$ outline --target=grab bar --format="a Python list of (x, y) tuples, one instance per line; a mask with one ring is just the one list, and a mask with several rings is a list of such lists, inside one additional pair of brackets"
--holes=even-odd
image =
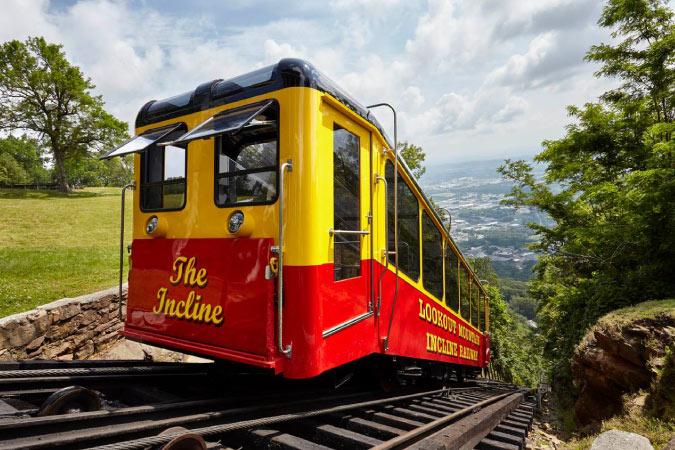
[(121, 200), (121, 222), (120, 245), (120, 258), (119, 281), (119, 294), (118, 315), (118, 319), (122, 322), (122, 313), (123, 291), (123, 276), (124, 254), (124, 230), (125, 208), (125, 193), (127, 189), (135, 190), (135, 183), (130, 183), (122, 187)]
[(272, 251), (278, 254), (277, 301), (277, 325), (278, 329), (277, 342), (279, 351), (283, 353), (287, 358), (291, 358), (291, 350), (292, 346), (290, 344), (284, 349), (282, 338), (283, 316), (283, 260), (284, 250), (283, 227), (283, 202), (285, 171), (292, 172), (292, 160), (288, 159), (286, 163), (282, 164), (280, 171), (279, 194), (279, 232), (278, 247), (272, 247)]
[(340, 230), (330, 229), (329, 232), (332, 235), (369, 235), (371, 231), (365, 230), (366, 231), (356, 230)]

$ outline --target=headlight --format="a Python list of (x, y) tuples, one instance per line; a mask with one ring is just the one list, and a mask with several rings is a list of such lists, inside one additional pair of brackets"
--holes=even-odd
[(157, 216), (152, 216), (148, 221), (146, 225), (146, 233), (150, 235), (151, 234), (153, 233), (156, 228), (158, 224), (158, 220)]
[(244, 214), (240, 211), (236, 211), (232, 213), (229, 219), (228, 226), (229, 232), (233, 234), (239, 231), (244, 222)]

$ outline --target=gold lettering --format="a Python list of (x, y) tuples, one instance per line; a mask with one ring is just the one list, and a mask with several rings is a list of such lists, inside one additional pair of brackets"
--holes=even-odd
[(173, 271), (175, 275), (170, 277), (169, 280), (172, 285), (178, 285), (181, 280), (183, 272), (183, 266), (187, 259), (186, 257), (181, 256), (176, 259), (173, 264)]
[(424, 312), (424, 304), (422, 299), (419, 299), (419, 305), (420, 309), (419, 316), (422, 320), (426, 320)]
[(216, 305), (213, 310), (212, 321), (214, 325), (219, 325), (223, 320), (222, 313), (223, 311), (221, 306), (220, 305)]
[(175, 316), (180, 319), (182, 319), (184, 317), (186, 309), (185, 308), (182, 312), (181, 309), (181, 305), (184, 309), (185, 307), (185, 301), (182, 301), (182, 300), (178, 302), (177, 303), (175, 311)]
[(170, 316), (168, 317), (174, 316), (175, 312), (175, 300), (173, 299), (168, 299), (165, 301), (164, 314)]
[(161, 314), (164, 303), (167, 290), (167, 289), (163, 287), (158, 290), (157, 294), (157, 298), (159, 301), (159, 305), (153, 307), (152, 311), (156, 314)]
[(198, 273), (197, 276), (196, 285), (200, 288), (201, 288), (205, 287), (208, 282), (207, 277), (207, 272), (205, 268), (201, 268)]

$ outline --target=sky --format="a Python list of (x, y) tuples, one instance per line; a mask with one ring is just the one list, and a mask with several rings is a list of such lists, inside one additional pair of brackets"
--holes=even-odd
[[(421, 146), (427, 154), (426, 164), (528, 156), (540, 152), (542, 141), (561, 138), (570, 119), (565, 106), (585, 104), (616, 85), (616, 81), (592, 76), (599, 67), (582, 59), (591, 45), (611, 42), (609, 31), (596, 25), (604, 2), (597, 0), (384, 0), (282, 1), (149, 0), (141, 1), (86, 0), (72, 1), (26, 0), (3, 0), (3, 13), (0, 17), (0, 42), (37, 36), (62, 45), (68, 59), (92, 79), (109, 112), (132, 125), (139, 108), (149, 100), (165, 98), (194, 89), (198, 84), (215, 79), (227, 79), (277, 62), (286, 56), (307, 59), (364, 105), (390, 102), (398, 111), (399, 139)], [(384, 110), (374, 113), (393, 137), (391, 115)]]

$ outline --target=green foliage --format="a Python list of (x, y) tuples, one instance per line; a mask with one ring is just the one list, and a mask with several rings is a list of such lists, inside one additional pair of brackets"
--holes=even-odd
[[(0, 157), (4, 163), (0, 165), (0, 174), (3, 168), (9, 169), (10, 165), (15, 166), (14, 171), (19, 173), (5, 178), (0, 175), (0, 184), (46, 183), (50, 183), (50, 175), (48, 170), (44, 166), (41, 149), (37, 141), (25, 135), (19, 138), (12, 136), (0, 140)], [(21, 169), (19, 171), (16, 166)]]
[(397, 150), (405, 161), (415, 177), (418, 179), (427, 171), (423, 164), (426, 156), (422, 148), (413, 144), (409, 144), (408, 142), (399, 142), (397, 145)]
[(79, 68), (69, 63), (59, 45), (49, 44), (42, 38), (29, 38), (26, 42), (10, 41), (0, 46), (0, 129), (8, 131), (23, 130), (37, 136), (42, 146), (47, 149), (53, 159), (61, 190), (70, 191), (66, 169), (67, 162), (90, 157), (90, 152), (113, 146), (127, 136), (127, 125), (106, 112), (103, 108), (103, 101), (100, 96), (93, 96), (90, 92), (94, 87), (89, 78), (85, 79)]
[(530, 386), (534, 386), (539, 382), (546, 369), (542, 353), (542, 342), (527, 325), (524, 319), (513, 311), (505, 301), (500, 290), (499, 279), (490, 264), (489, 258), (478, 258), (473, 263), (474, 270), (480, 279), (488, 281), (484, 285), (490, 300), (490, 340), (492, 355), (492, 364), (512, 379), (514, 383)]
[(534, 160), (547, 166), (543, 183), (533, 175), (531, 166), (523, 161), (506, 161), (499, 171), (516, 184), (503, 203), (517, 207), (526, 206), (541, 210), (553, 220), (553, 225), (529, 224), (540, 238), (529, 247), (541, 254), (530, 292), (537, 301), (540, 330), (546, 341), (545, 352), (555, 363), (554, 376), (569, 381), (569, 362), (575, 347), (590, 325), (607, 312), (646, 300), (669, 297), (675, 289), (675, 198), (675, 163), (672, 159), (675, 106), (675, 27), (670, 9), (660, 0), (609, 0), (598, 23), (612, 28), (614, 37), (624, 39), (615, 45), (603, 44), (591, 48), (586, 58), (603, 64), (597, 75), (619, 78), (622, 82), (619, 88), (604, 94), (598, 103), (588, 103), (582, 107), (569, 107), (568, 111), (574, 122), (567, 126), (567, 134), (560, 140), (543, 142), (544, 150)]
[(29, 178), (27, 173), (15, 159), (9, 153), (0, 153), (0, 185), (19, 184), (28, 182)]

